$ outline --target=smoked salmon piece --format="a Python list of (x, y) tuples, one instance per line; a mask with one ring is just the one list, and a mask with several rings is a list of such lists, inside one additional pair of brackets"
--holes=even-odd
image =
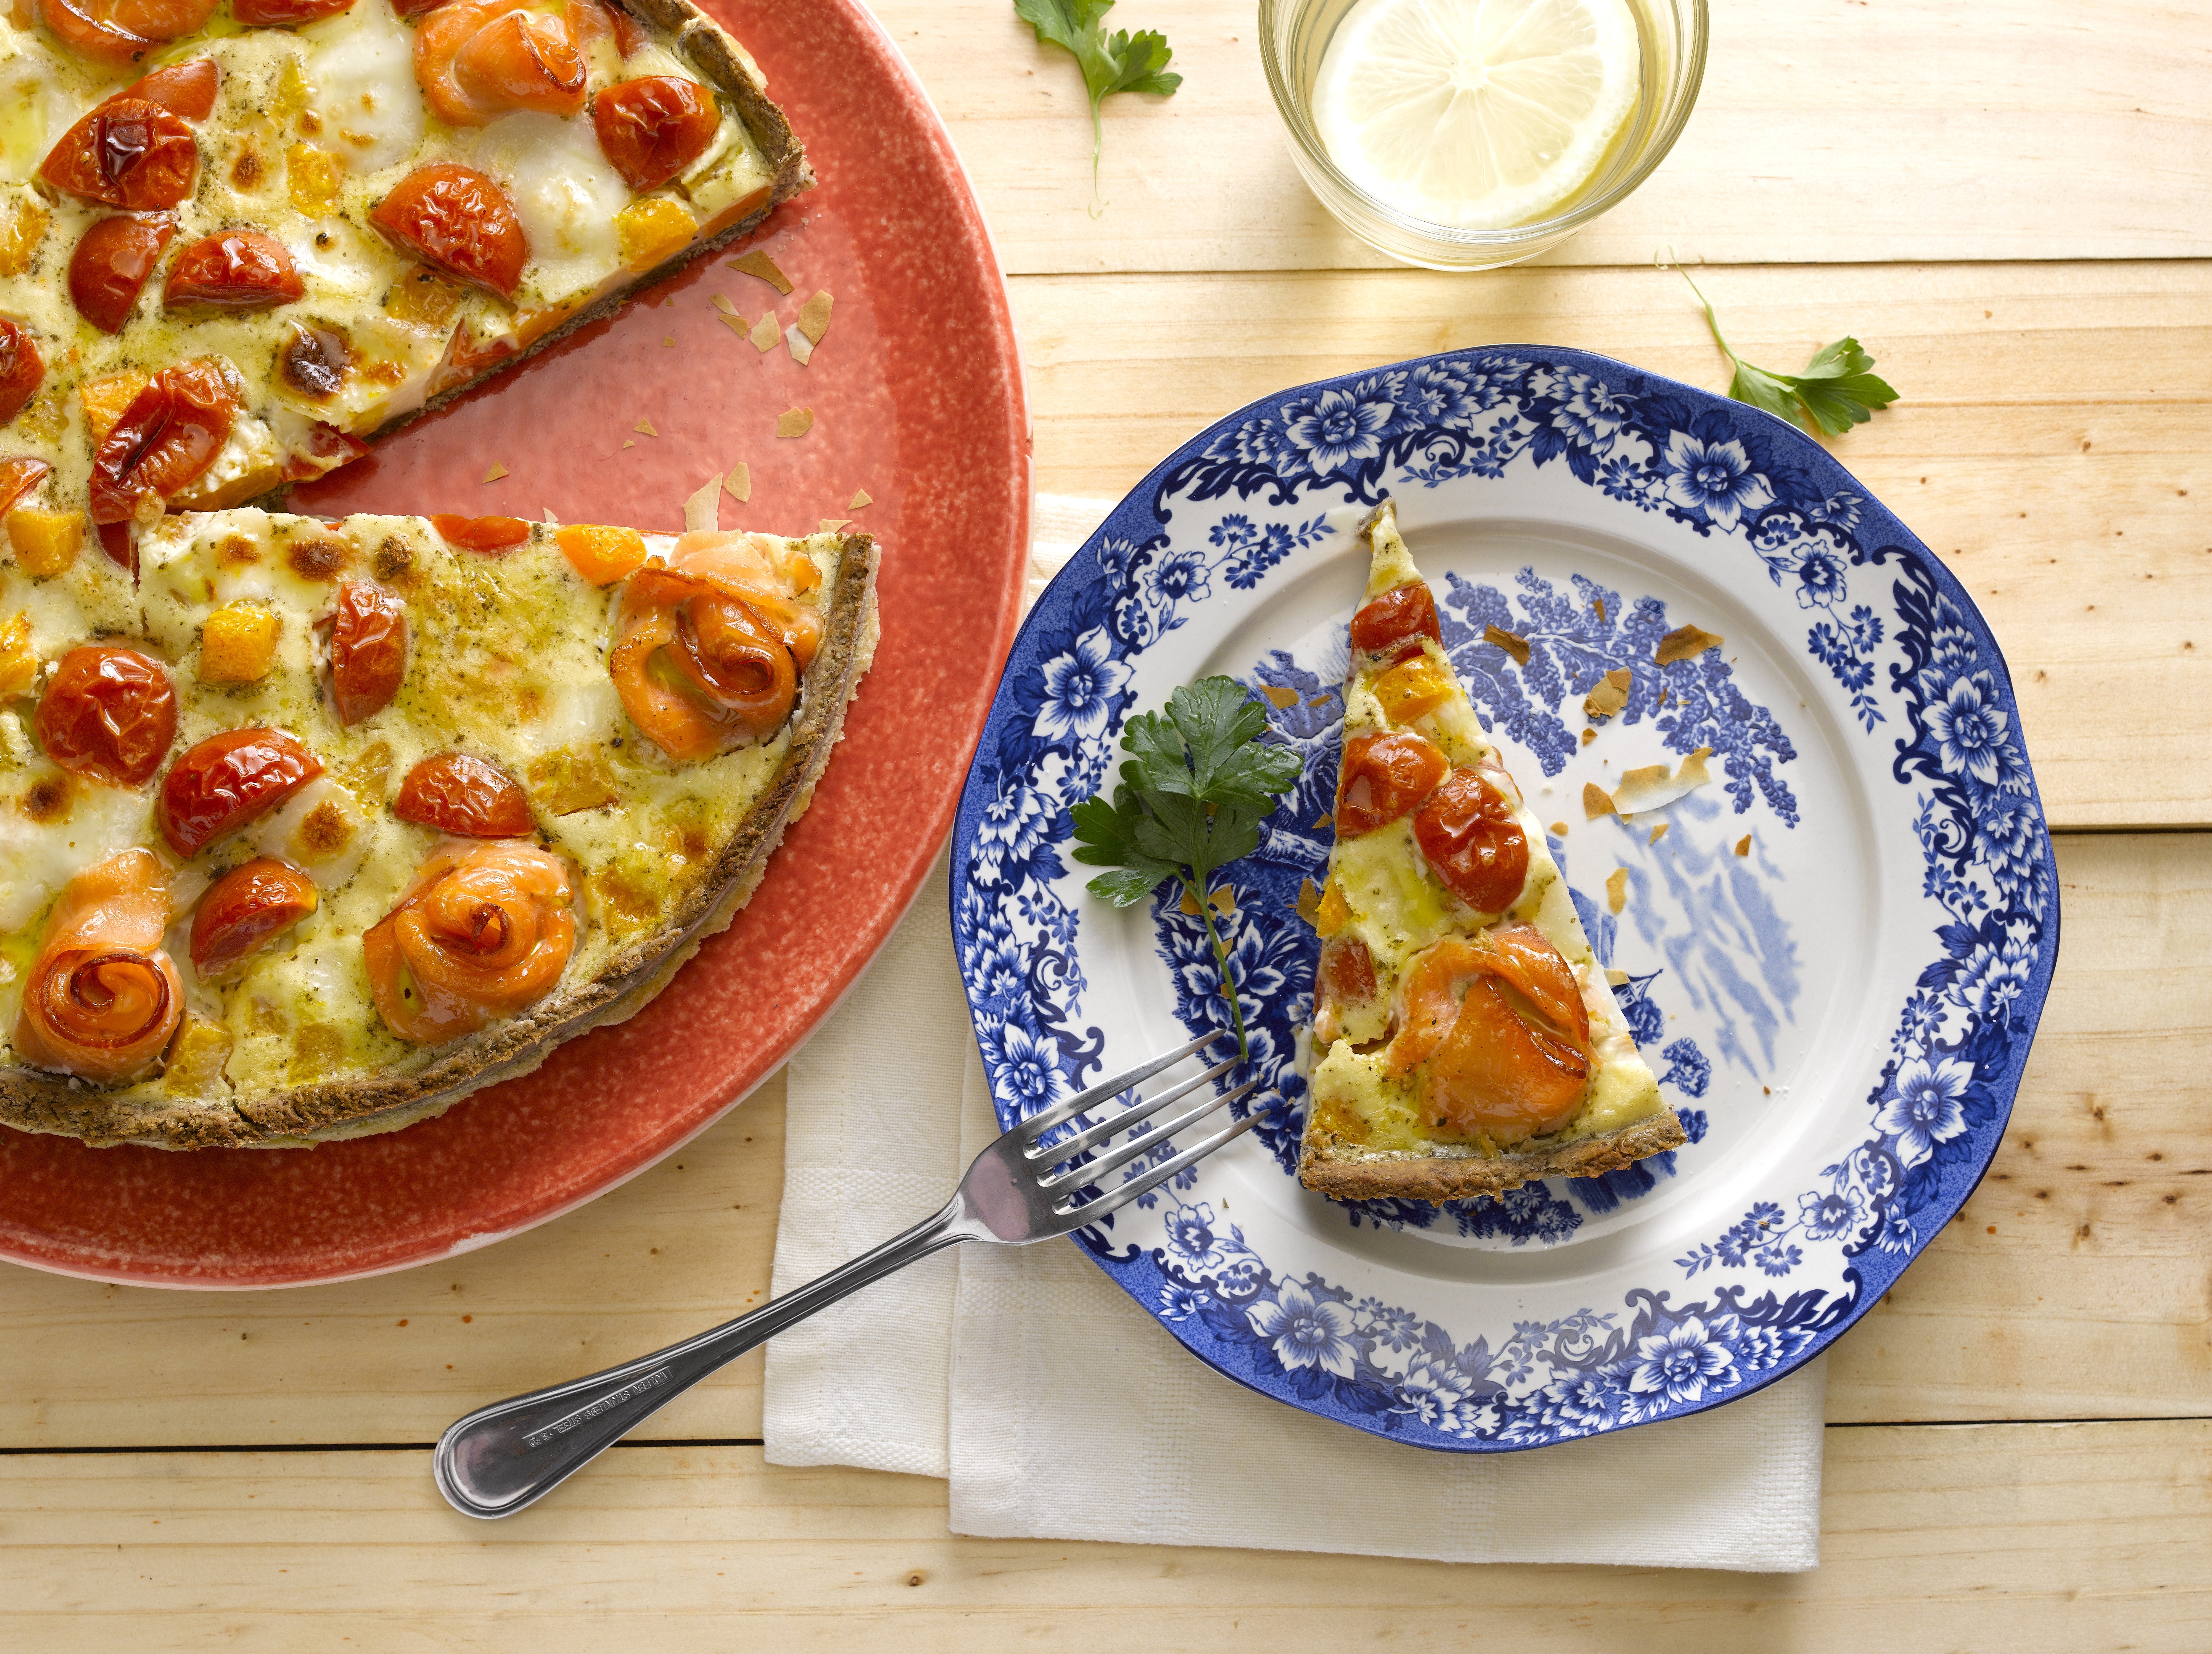
[(167, 879), (158, 859), (149, 850), (135, 847), (118, 853), (75, 875), (58, 897), (27, 981), (11, 1042), (19, 1058), (39, 1067), (59, 1069), (94, 1084), (113, 1084), (138, 1075), (162, 1055), (177, 1027), (183, 1011), (182, 985), (175, 964), (160, 947), (171, 915)]

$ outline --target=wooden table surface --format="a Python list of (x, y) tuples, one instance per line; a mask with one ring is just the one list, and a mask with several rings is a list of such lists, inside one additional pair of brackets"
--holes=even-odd
[(6, 1269), (0, 1280), (0, 1647), (24, 1650), (994, 1648), (1055, 1634), (1085, 1650), (1471, 1643), (1516, 1650), (2207, 1650), (2212, 1636), (2212, 9), (2153, 0), (1713, 0), (1711, 68), (1685, 138), (1635, 200), (1534, 268), (1455, 277), (1383, 266), (1329, 222), (1296, 178), (1265, 93), (1250, 0), (1127, 0), (1114, 23), (1165, 29), (1186, 80), (1176, 97), (1109, 105), (1103, 217), (1089, 216), (1088, 123), (1071, 60), (1040, 51), (1005, 0), (878, 0), (878, 10), (936, 100), (967, 162), (1006, 265), (1030, 376), (1040, 489), (1116, 496), (1203, 423), (1285, 385), (1439, 349), (1500, 341), (1572, 344), (1717, 387), (1727, 376), (1679, 279), (1650, 266), (1662, 245), (1692, 260), (1748, 358), (1785, 369), (1844, 331), (1863, 339), (1905, 400), (1835, 445), (1838, 456), (1957, 569), (2005, 647), (2058, 850), (2065, 921), (2061, 967), (2004, 1146), (1972, 1202), (1832, 1358), (1820, 1569), (1799, 1576), (1491, 1566), (952, 1537), (939, 1481), (763, 1463), (757, 1356), (691, 1394), (547, 1506), (489, 1528), (450, 1514), (428, 1483), (425, 1445), (468, 1407), (684, 1335), (759, 1298), (769, 1278), (781, 1171), (780, 1078), (673, 1159), (565, 1219), (453, 1263), (340, 1286), (237, 1296), (138, 1291)]

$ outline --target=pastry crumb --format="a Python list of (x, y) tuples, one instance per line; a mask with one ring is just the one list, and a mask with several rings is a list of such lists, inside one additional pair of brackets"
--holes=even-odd
[(1587, 819), (1594, 819), (1601, 816), (1616, 813), (1614, 801), (1611, 796), (1594, 783), (1585, 783), (1583, 794), (1583, 802)]
[(1647, 841), (1648, 844), (1655, 844), (1668, 832), (1669, 824), (1662, 822), (1653, 827)]
[(1485, 641), (1501, 648), (1518, 664), (1526, 666), (1530, 658), (1530, 645), (1524, 637), (1494, 625), (1486, 625), (1483, 635)]
[(483, 483), (487, 483), (504, 478), (510, 474), (507, 468), (501, 464), (495, 462), (489, 468), (482, 479)]
[(815, 292), (799, 312), (797, 325), (812, 344), (818, 344), (826, 334), (830, 323), (834, 298), (827, 290)]
[(1747, 857), (1750, 852), (1752, 839), (1750, 835), (1747, 834), (1735, 845), (1734, 854), (1740, 857)]
[(1568, 822), (1560, 819), (1550, 824), (1549, 831), (1554, 836), (1564, 838), (1568, 836), (1570, 829)]
[(1723, 636), (1707, 632), (1694, 625), (1686, 624), (1668, 633), (1659, 641), (1655, 654), (1656, 664), (1665, 666), (1692, 658), (1705, 650), (1719, 647), (1725, 641)]
[(857, 490), (848, 505), (848, 510), (856, 512), (873, 503), (872, 497), (864, 490)]
[(1296, 690), (1277, 685), (1263, 685), (1261, 691), (1264, 697), (1279, 709), (1286, 709), (1298, 702), (1299, 696)]
[(769, 283), (781, 294), (788, 295), (793, 290), (792, 283), (765, 251), (757, 248), (730, 262), (728, 267)]
[(739, 462), (731, 465), (724, 477), (723, 489), (736, 500), (741, 502), (749, 501), (750, 490), (750, 471), (748, 464)]
[(633, 427), (633, 430), (638, 434), (656, 437), (659, 435), (647, 418), (641, 417)]
[(755, 324), (749, 336), (749, 342), (763, 355), (772, 350), (781, 340), (783, 336), (776, 323), (774, 313), (765, 312)]
[(805, 435), (814, 424), (814, 415), (810, 408), (793, 408), (779, 416), (776, 425), (776, 434), (779, 438), (794, 438)]
[(1607, 879), (1606, 885), (1609, 910), (1616, 916), (1626, 908), (1627, 873), (1626, 869), (1618, 868)]
[(793, 360), (802, 366), (809, 365), (814, 344), (794, 322), (785, 329), (785, 342)]
[(1300, 919), (1311, 927), (1316, 924), (1322, 891), (1308, 876), (1303, 879), (1296, 903), (1296, 910)]
[(1632, 683), (1632, 674), (1629, 668), (1616, 668), (1609, 672), (1590, 689), (1583, 702), (1584, 715), (1594, 723), (1616, 715), (1623, 709)]

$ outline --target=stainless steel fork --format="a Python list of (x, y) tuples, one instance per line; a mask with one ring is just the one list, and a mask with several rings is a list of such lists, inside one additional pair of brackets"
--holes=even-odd
[[(1150, 1098), (1136, 1098), (1099, 1121), (1082, 1120), (1139, 1085), (1230, 1035), (1224, 1031), (1196, 1038), (1021, 1122), (981, 1152), (940, 1212), (824, 1276), (738, 1319), (627, 1364), (488, 1406), (458, 1420), (442, 1435), (434, 1455), (434, 1477), (447, 1499), (463, 1514), (489, 1519), (511, 1515), (533, 1503), (690, 1387), (777, 1333), (885, 1275), (945, 1247), (973, 1239), (1020, 1245), (1066, 1234), (1124, 1207), (1245, 1132), (1265, 1117), (1256, 1110), (1109, 1189), (1099, 1181), (1167, 1144), (1174, 1134), (1256, 1090), (1258, 1079), (1207, 1097), (1171, 1119), (1151, 1125), (1162, 1110), (1227, 1077), (1241, 1061), (1234, 1055)], [(1139, 1129), (1124, 1142), (1111, 1140), (1133, 1127)]]

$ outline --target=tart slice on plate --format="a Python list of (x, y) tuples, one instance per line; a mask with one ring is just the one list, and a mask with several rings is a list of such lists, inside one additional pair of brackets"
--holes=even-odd
[(1387, 502), (1362, 526), (1372, 555), (1364, 600), (1351, 621), (1343, 748), (1329, 871), (1315, 916), (1323, 944), (1316, 988), (1311, 1098), (1298, 1174), (1305, 1186), (1344, 1199), (1393, 1196), (1437, 1201), (1495, 1194), (1547, 1176), (1593, 1176), (1682, 1144), (1686, 1134), (1636, 1047), (1544, 837), (1444, 654), (1433, 595), (1413, 562)]
[(638, 1011), (752, 894), (787, 827), (808, 807), (877, 638), (871, 537), (721, 532), (708, 521), (680, 536), (495, 518), (358, 516), (335, 521), (245, 508), (159, 519), (141, 540), (142, 578), (134, 590), (88, 552), (37, 572), (0, 560), (0, 1122), (30, 1130), (167, 1147), (283, 1146), (393, 1129), (539, 1064), (558, 1042)]

